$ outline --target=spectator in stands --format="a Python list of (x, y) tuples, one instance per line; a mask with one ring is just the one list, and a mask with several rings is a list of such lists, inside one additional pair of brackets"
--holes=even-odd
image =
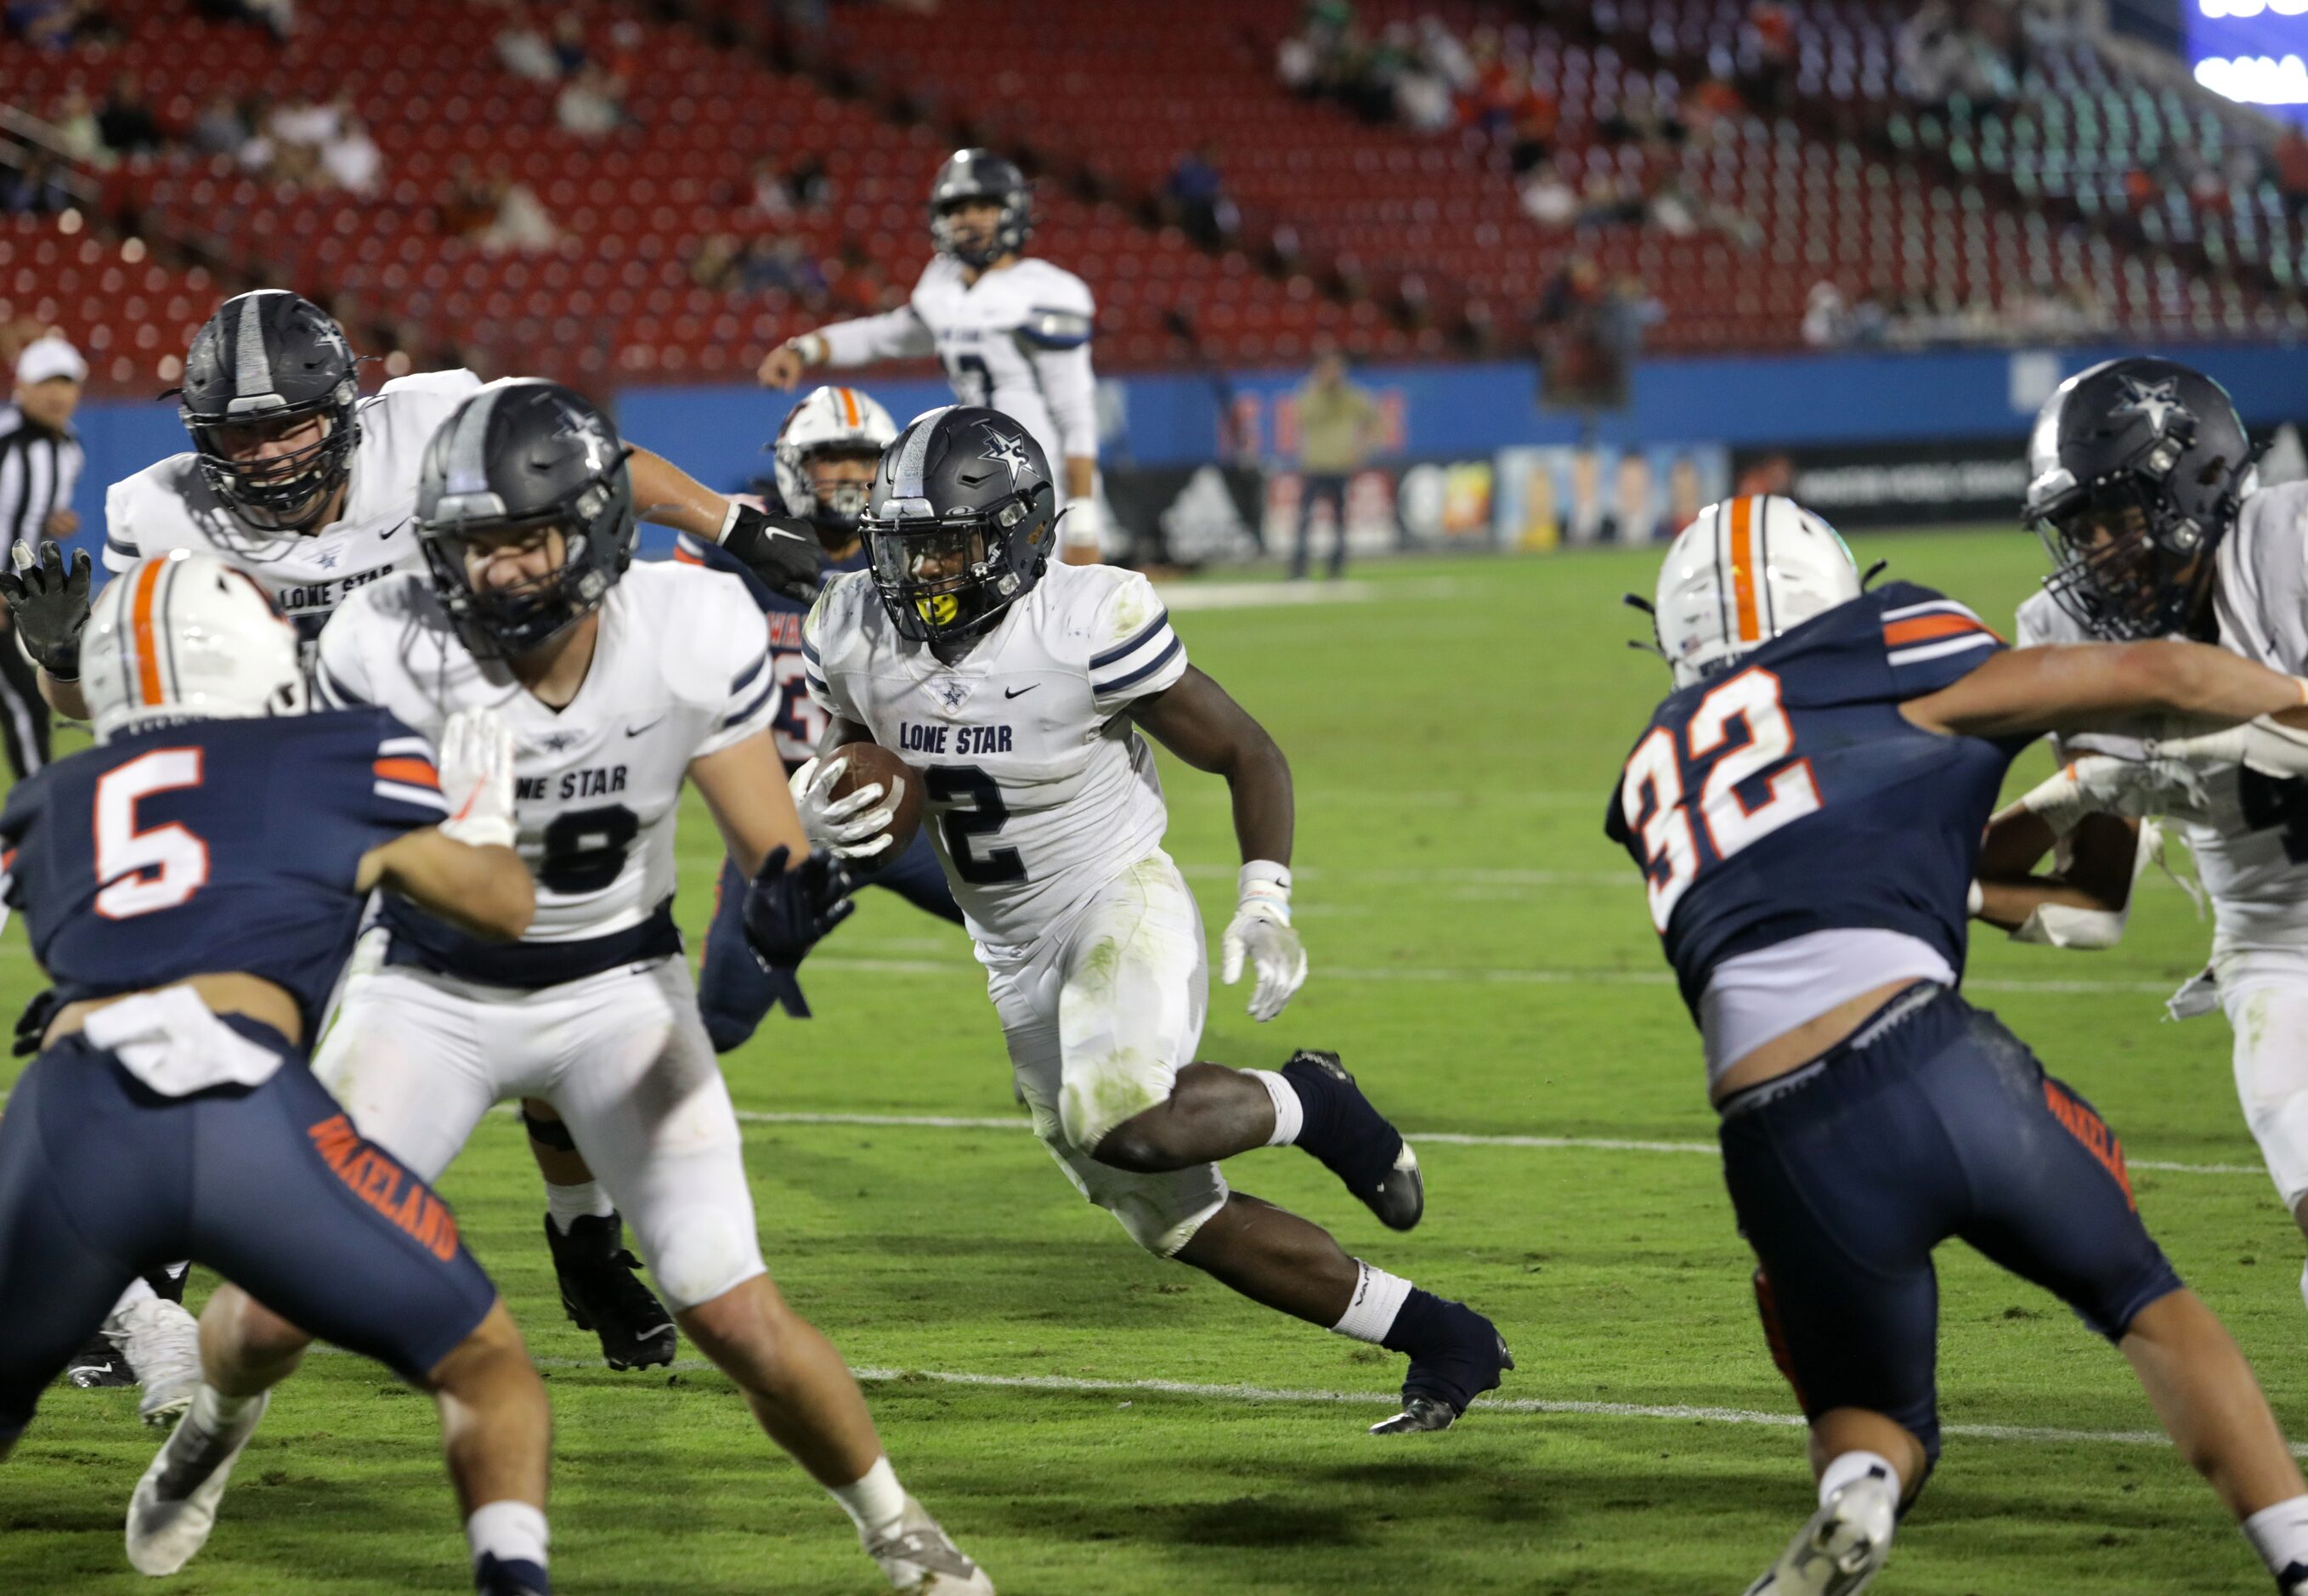
[(116, 155), (135, 155), (158, 150), (164, 142), (159, 125), (145, 98), (139, 76), (125, 69), (116, 75), (106, 99), (97, 113), (97, 128), (106, 148)]
[(1167, 214), (1200, 246), (1214, 250), (1222, 246), (1239, 228), (1239, 212), (1225, 192), (1214, 147), (1206, 144), (1181, 155), (1172, 168), (1164, 185), (1163, 195)]
[(382, 152), (357, 116), (348, 109), (340, 116), (335, 135), (321, 149), (320, 166), (329, 181), (338, 188), (363, 198), (375, 196), (381, 185)]
[(1839, 287), (1830, 280), (1815, 282), (1809, 293), (1805, 312), (1800, 326), (1804, 342), (1814, 348), (1833, 348), (1843, 344), (1849, 340), (1851, 327), (1848, 308)]
[(7, 34), (36, 47), (60, 51), (88, 45), (117, 42), (121, 37), (119, 27), (96, 0), (8, 0), (4, 10)]
[(205, 155), (237, 155), (252, 134), (231, 94), (220, 92), (212, 97), (200, 113), (189, 133), (187, 142), (192, 149)]
[(1583, 254), (1572, 254), (1546, 285), (1534, 316), (1543, 405), (1580, 412), (1590, 438), (1596, 412), (1625, 408), (1632, 370), (1647, 329), (1665, 314), (1635, 277), (1607, 280), (1597, 262)]
[(513, 178), (508, 166), (500, 164), (491, 176), (489, 193), (493, 213), (491, 220), (474, 237), (484, 252), (491, 254), (546, 253), (558, 246), (562, 234), (543, 203), (529, 185)]
[(562, 75), (560, 65), (545, 33), (538, 27), (533, 13), (525, 6), (517, 4), (509, 9), (504, 25), (498, 31), (493, 44), (499, 63), (516, 76), (538, 83), (556, 82)]
[(472, 238), (488, 227), (496, 218), (497, 209), (495, 194), (480, 175), (470, 156), (459, 155), (451, 163), (449, 185), (435, 206), (436, 225), (443, 236), (454, 238)]
[(45, 150), (27, 146), (15, 152), (22, 164), (0, 167), (0, 213), (44, 215), (56, 213), (69, 208), (73, 201), (56, 158)]
[(1565, 227), (1574, 221), (1580, 203), (1578, 192), (1566, 178), (1561, 160), (1542, 163), (1525, 177), (1518, 194), (1523, 210), (1532, 221), (1543, 227)]
[(96, 114), (84, 91), (76, 85), (65, 91), (51, 120), (53, 143), (69, 160), (86, 165), (109, 165), (111, 159), (99, 128)]
[(555, 20), (551, 45), (552, 52), (560, 74), (564, 77), (575, 76), (590, 61), (584, 19), (576, 9), (565, 9)]
[(1740, 37), (1736, 73), (1737, 86), (1749, 107), (1761, 113), (1786, 109), (1791, 98), (1796, 55), (1795, 22), (1786, 7), (1773, 0), (1756, 0), (1750, 5)]
[(626, 84), (603, 66), (588, 62), (565, 82), (556, 99), (556, 118), (563, 130), (582, 138), (602, 138), (627, 124), (630, 119), (625, 109)]
[(2288, 124), (2270, 152), (2275, 184), (2287, 208), (2296, 216), (2308, 212), (2308, 132), (2296, 123)]
[(1290, 577), (1295, 580), (1306, 578), (1310, 562), (1313, 515), (1318, 503), (1331, 505), (1333, 539), (1327, 571), (1332, 580), (1343, 574), (1347, 539), (1346, 499), (1348, 485), (1382, 436), (1383, 417), (1374, 397), (1348, 380), (1345, 358), (1333, 348), (1319, 353), (1311, 374), (1296, 396), (1302, 487)]
[(294, 30), (294, 0), (195, 0), (195, 11), (211, 20), (228, 22), (242, 22), (259, 27), (271, 33), (277, 41), (286, 42)]

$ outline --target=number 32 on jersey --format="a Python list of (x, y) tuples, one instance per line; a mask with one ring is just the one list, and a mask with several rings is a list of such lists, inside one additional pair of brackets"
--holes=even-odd
[[(1687, 794), (1693, 782), (1707, 848), (1719, 862), (1821, 806), (1809, 761), (1794, 760), (1794, 733), (1781, 703), (1779, 678), (1769, 669), (1757, 667), (1738, 672), (1708, 693), (1684, 725), (1682, 748), (1670, 727), (1655, 727), (1636, 748), (1625, 768), (1619, 798), (1629, 831), (1641, 839), (1646, 863), (1647, 893), (1654, 927), (1664, 935), (1676, 903), (1700, 872), (1703, 858)], [(1763, 778), (1761, 794), (1752, 803), (1739, 789)]]

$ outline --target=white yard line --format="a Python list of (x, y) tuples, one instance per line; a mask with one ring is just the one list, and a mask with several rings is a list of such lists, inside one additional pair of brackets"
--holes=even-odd
[[(1710, 1142), (1432, 1132), (1411, 1129), (1403, 1133), (1415, 1145), (1436, 1144), (1537, 1151), (1589, 1151), (1719, 1157), (1718, 1146)], [(822, 1126), (979, 1131), (1029, 1131), (1031, 1123), (1022, 1116), (1010, 1117), (738, 1109), (736, 1116), (742, 1123), (769, 1126)], [(2184, 1175), (2266, 1178), (2260, 1165), (2221, 1163), (2202, 1164), (2126, 1158), (2131, 1169)]]

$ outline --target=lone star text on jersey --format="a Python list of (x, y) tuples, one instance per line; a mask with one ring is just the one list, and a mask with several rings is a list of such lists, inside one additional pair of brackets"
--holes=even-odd
[(560, 773), (556, 784), (552, 777), (520, 777), (516, 782), (516, 801), (521, 802), (587, 798), (625, 792), (627, 784), (627, 767), (622, 763), (612, 766), (582, 768)]
[(977, 755), (1012, 752), (1012, 729), (1009, 724), (945, 726), (921, 725), (900, 720), (899, 730), (899, 750), (912, 753)]

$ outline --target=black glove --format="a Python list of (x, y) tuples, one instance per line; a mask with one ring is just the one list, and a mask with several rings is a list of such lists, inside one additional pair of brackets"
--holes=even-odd
[(764, 965), (763, 969), (771, 988), (772, 1006), (782, 1009), (791, 1019), (805, 1020), (812, 1018), (812, 1012), (797, 979), (797, 972), (789, 967)]
[(855, 882), (840, 860), (825, 850), (814, 850), (794, 870), (786, 869), (790, 850), (782, 844), (771, 851), (747, 892), (743, 911), (744, 929), (748, 945), (766, 971), (794, 970), (814, 945), (853, 911)]
[(773, 517), (748, 505), (739, 505), (736, 519), (721, 546), (742, 563), (771, 591), (805, 604), (814, 601), (823, 579), (822, 550), (814, 532), (806, 521), (788, 517)]
[(28, 1002), (16, 1022), (12, 1048), (13, 1056), (19, 1057), (30, 1057), (39, 1051), (44, 1035), (56, 1013), (62, 1005), (56, 988), (50, 988), (41, 991)]
[[(62, 551), (56, 540), (42, 539), (37, 563), (27, 562), (0, 573), (0, 599), (4, 599), (26, 654), (53, 677), (62, 680), (77, 679), (81, 635), (90, 616), (90, 561), (86, 550), (76, 550), (68, 572)], [(13, 558), (25, 560), (20, 545)]]

